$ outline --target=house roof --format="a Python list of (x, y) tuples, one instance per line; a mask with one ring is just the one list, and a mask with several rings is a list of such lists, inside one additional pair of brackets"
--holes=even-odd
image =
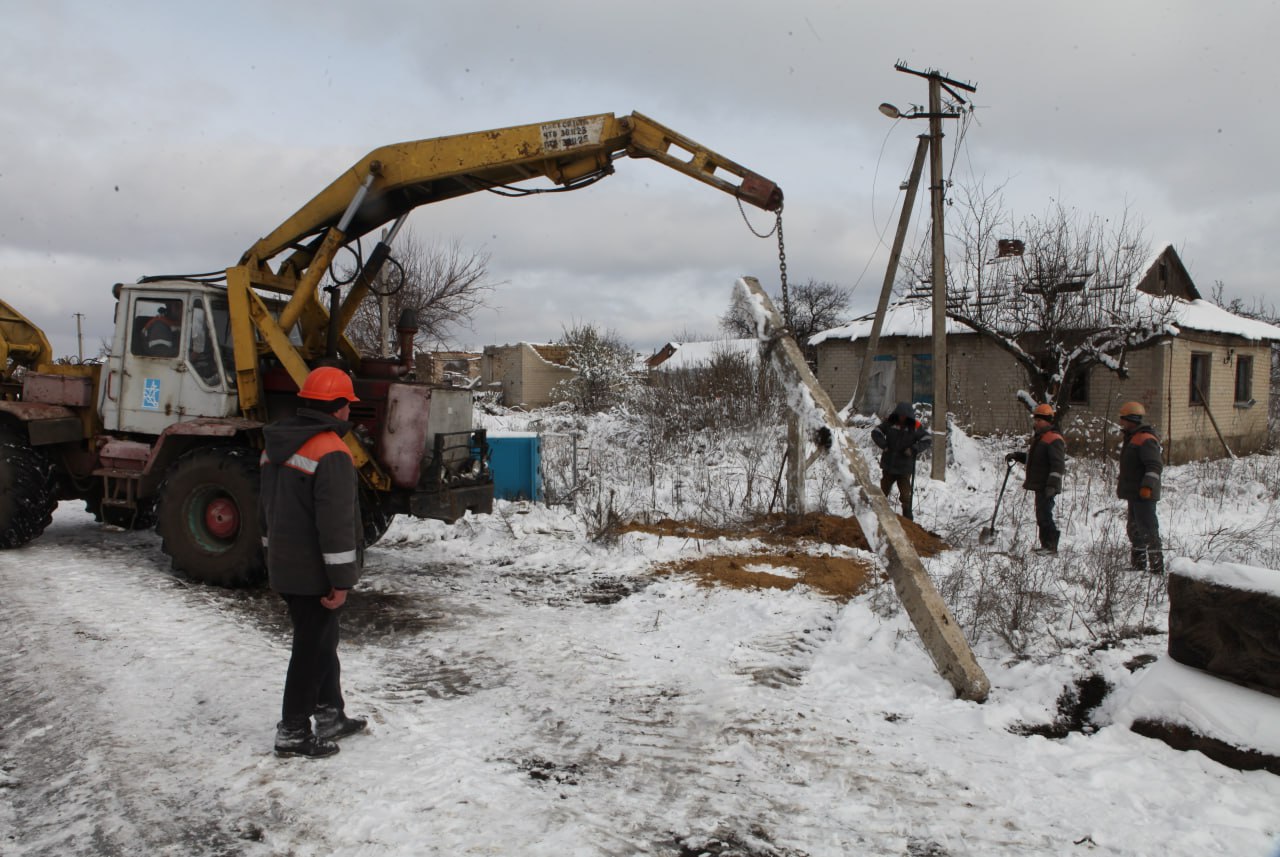
[[(889, 305), (879, 336), (932, 337), (932, 305), (930, 301), (911, 298)], [(854, 340), (870, 337), (875, 314), (870, 313), (842, 326), (814, 334), (809, 339), (809, 345), (816, 345), (829, 339)], [(946, 334), (961, 333), (974, 333), (973, 329), (961, 322), (946, 318)]]
[[(1134, 290), (1136, 299), (1152, 306), (1159, 302), (1161, 313), (1169, 302), (1168, 319), (1178, 329), (1233, 335), (1254, 340), (1280, 340), (1280, 327), (1234, 314), (1200, 297), (1183, 264), (1171, 244), (1161, 244), (1127, 287)], [(932, 303), (927, 296), (913, 295), (892, 305), (887, 309), (880, 336), (932, 337)], [(833, 339), (854, 341), (870, 337), (874, 313), (870, 313), (845, 325), (815, 334), (808, 339), (811, 346)], [(975, 332), (967, 325), (949, 318), (945, 321), (947, 334)], [(1172, 292), (1168, 298), (1160, 296)]]
[(727, 354), (740, 354), (753, 363), (758, 359), (759, 351), (757, 338), (748, 339), (732, 339), (685, 343), (670, 342), (659, 351), (659, 355), (670, 349), (671, 353), (665, 360), (649, 364), (656, 369), (673, 370), (708, 367), (718, 358)]

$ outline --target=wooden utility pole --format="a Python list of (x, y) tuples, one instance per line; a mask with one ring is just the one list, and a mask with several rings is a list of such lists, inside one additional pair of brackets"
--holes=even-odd
[(862, 363), (858, 385), (855, 392), (855, 409), (861, 412), (865, 411), (867, 391), (869, 385), (871, 368), (878, 349), (879, 340), (897, 272), (906, 235), (912, 213), (926, 154), (930, 147), (929, 135), (921, 135), (918, 139), (918, 147), (905, 194), (901, 213), (870, 334)]
[(84, 360), (82, 330), (82, 323), (83, 313), (73, 313), (77, 323), (77, 334), (78, 356), (79, 360), (82, 364)]
[[(883, 542), (878, 549), (886, 559), (888, 574), (905, 609), (940, 675), (952, 685), (958, 697), (979, 702), (986, 700), (990, 684), (958, 626), (929, 577), (895, 513), (872, 478), (866, 462), (849, 440), (844, 424), (826, 392), (821, 388), (766, 292), (754, 277), (738, 280), (734, 299), (744, 302), (753, 317), (764, 319), (759, 336), (767, 344), (774, 368), (788, 389), (788, 401), (800, 430), (809, 432), (825, 426), (831, 433), (832, 442), (827, 452), (842, 480), (847, 495), (860, 520), (869, 543)], [(872, 519), (863, 513), (869, 508), (879, 529), (871, 527)]]
[(799, 417), (793, 412), (788, 415), (786, 452), (787, 458), (786, 509), (787, 515), (798, 516), (806, 515), (805, 480), (807, 465), (804, 454), (805, 440)]
[(946, 183), (943, 170), (941, 119), (959, 116), (954, 110), (943, 110), (942, 97), (943, 88), (960, 105), (966, 101), (956, 90), (960, 89), (972, 93), (977, 87), (948, 78), (935, 70), (917, 71), (900, 62), (894, 65), (897, 70), (925, 78), (929, 82), (928, 111), (900, 115), (904, 118), (927, 118), (929, 122), (931, 216), (932, 296), (933, 375), (932, 460), (931, 478), (945, 482), (947, 455), (947, 416), (948, 412), (946, 326), (946, 276), (944, 210)]

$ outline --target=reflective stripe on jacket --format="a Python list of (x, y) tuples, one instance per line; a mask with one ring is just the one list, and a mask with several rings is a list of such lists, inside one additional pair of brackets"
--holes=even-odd
[(1052, 485), (1055, 493), (1061, 493), (1062, 481), (1065, 470), (1065, 442), (1061, 434), (1051, 428), (1032, 434), (1026, 457), (1026, 471), (1023, 487), (1028, 490), (1041, 491)]
[(1140, 489), (1146, 487), (1151, 489), (1151, 496), (1144, 499), (1159, 500), (1161, 491), (1161, 478), (1163, 467), (1161, 443), (1152, 427), (1144, 425), (1132, 433), (1127, 433), (1120, 455), (1117, 485), (1117, 497), (1126, 500), (1141, 500)]
[(338, 432), (346, 430), (347, 424), (330, 416), (300, 408), (298, 417), (267, 426), (264, 432), (267, 442), (262, 458), (262, 484), (260, 508), (271, 588), (284, 594), (325, 595), (332, 589), (350, 589), (358, 582), (362, 564), (362, 537), (356, 472), (351, 454)]

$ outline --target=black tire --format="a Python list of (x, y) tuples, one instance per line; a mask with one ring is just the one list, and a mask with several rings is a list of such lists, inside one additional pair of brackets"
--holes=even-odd
[(157, 530), (162, 538), (162, 549), (171, 559), (172, 567), (203, 583), (230, 588), (259, 584), (264, 578), (265, 560), (258, 517), (259, 475), (256, 452), (236, 447), (215, 447), (196, 450), (182, 457), (171, 467), (161, 488)]
[(386, 532), (395, 517), (395, 513), (387, 511), (383, 497), (362, 483), (360, 489), (360, 504), (363, 538), (365, 547), (375, 544)]
[(52, 521), (52, 513), (58, 504), (53, 465), (44, 455), (16, 436), (4, 431), (0, 436), (0, 550), (21, 547), (39, 536)]

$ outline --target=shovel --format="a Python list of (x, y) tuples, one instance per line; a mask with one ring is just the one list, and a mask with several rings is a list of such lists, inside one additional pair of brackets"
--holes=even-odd
[(994, 525), (998, 511), (1010, 474), (1015, 462), (1010, 461), (1007, 466), (1005, 475), (996, 502), (993, 512), (990, 525), (981, 530), (979, 536), (979, 542), (983, 544), (988, 544), (993, 541), (995, 533)]

